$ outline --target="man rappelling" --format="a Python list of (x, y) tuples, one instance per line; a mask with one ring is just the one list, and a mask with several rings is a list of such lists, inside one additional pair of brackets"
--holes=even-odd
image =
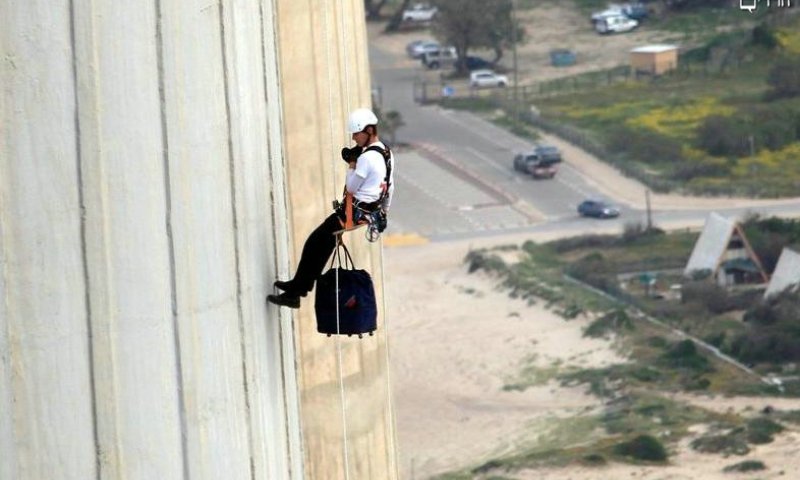
[(351, 148), (343, 148), (341, 152), (342, 159), (348, 164), (345, 186), (345, 197), (342, 202), (334, 202), (334, 212), (323, 221), (309, 236), (305, 242), (295, 276), (291, 280), (274, 282), (274, 286), (284, 292), (278, 295), (268, 295), (267, 299), (270, 303), (291, 308), (299, 308), (300, 297), (304, 297), (310, 292), (339, 241), (342, 232), (362, 225), (367, 225), (369, 239), (374, 239), (386, 228), (388, 212), (394, 188), (394, 158), (388, 147), (379, 139), (377, 130), (378, 118), (370, 109), (362, 108), (354, 111), (348, 116), (347, 129), (356, 145)]

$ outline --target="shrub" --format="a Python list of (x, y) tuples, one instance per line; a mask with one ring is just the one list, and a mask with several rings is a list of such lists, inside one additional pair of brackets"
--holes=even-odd
[(604, 456), (595, 453), (593, 454), (588, 454), (582, 458), (582, 463), (586, 465), (593, 466), (599, 466), (606, 465), (607, 461)]
[(661, 462), (665, 461), (668, 457), (667, 451), (659, 440), (650, 435), (640, 435), (629, 441), (618, 444), (614, 447), (614, 453), (619, 455), (644, 461)]
[(617, 332), (623, 330), (633, 330), (634, 326), (627, 312), (623, 309), (616, 309), (609, 312), (595, 320), (585, 329), (584, 336), (596, 338), (605, 336), (608, 332)]
[(653, 382), (659, 380), (661, 377), (661, 373), (656, 369), (645, 366), (631, 369), (630, 374), (633, 378), (643, 382)]
[(773, 363), (778, 364), (800, 360), (800, 347), (796, 338), (790, 337), (779, 331), (769, 331), (763, 332), (758, 331), (751, 333), (741, 334), (734, 338), (729, 348), (731, 354), (741, 361), (748, 363)]
[(762, 23), (752, 29), (752, 43), (755, 45), (762, 46), (770, 50), (771, 50), (778, 46), (778, 40), (773, 29)]
[(706, 118), (698, 127), (696, 132), (697, 146), (711, 155), (720, 156), (744, 156), (749, 154), (750, 146), (748, 138), (752, 131), (747, 122), (742, 122), (740, 117), (712, 115)]
[(476, 250), (474, 251), (470, 251), (465, 257), (464, 262), (468, 264), (468, 272), (471, 273), (481, 269), (492, 272), (503, 272), (507, 271), (507, 267), (504, 261), (498, 256), (482, 250)]
[(609, 150), (615, 153), (625, 153), (637, 160), (646, 163), (651, 163), (655, 161), (659, 163), (668, 163), (679, 162), (684, 159), (681, 142), (646, 128), (639, 128), (635, 129), (623, 126), (618, 126), (611, 131), (609, 137)]
[(697, 303), (703, 305), (707, 311), (717, 314), (723, 313), (730, 310), (731, 305), (727, 291), (723, 288), (713, 283), (705, 281), (697, 281), (684, 284), (682, 288), (682, 303)]
[(792, 97), (800, 95), (800, 56), (786, 56), (777, 61), (770, 70), (767, 77), (767, 82), (771, 89), (767, 95), (767, 99), (774, 99)]
[(704, 377), (693, 377), (683, 381), (683, 385), (686, 390), (692, 391), (696, 391), (707, 390), (711, 384), (710, 380)]
[(612, 235), (580, 235), (582, 236), (571, 237), (551, 242), (550, 244), (558, 254), (580, 249), (593, 248), (601, 248), (614, 246), (617, 241), (616, 236)]
[(724, 467), (722, 471), (727, 473), (736, 472), (745, 472), (765, 470), (767, 468), (763, 462), (756, 460), (748, 460), (739, 463)]
[(693, 449), (703, 453), (715, 453), (727, 455), (746, 455), (750, 450), (747, 444), (740, 434), (735, 431), (724, 435), (712, 435), (699, 438), (692, 441), (690, 445)]
[(671, 368), (698, 371), (711, 371), (712, 369), (709, 362), (706, 357), (699, 353), (693, 341), (687, 339), (676, 343), (666, 352), (661, 356), (660, 363)]
[(784, 427), (777, 423), (767, 418), (760, 417), (749, 420), (747, 424), (747, 441), (754, 444), (763, 444), (770, 443), (774, 440), (773, 435), (784, 430)]

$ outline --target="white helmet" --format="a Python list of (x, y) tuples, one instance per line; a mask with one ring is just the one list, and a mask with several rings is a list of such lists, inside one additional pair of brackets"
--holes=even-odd
[(378, 119), (374, 113), (370, 110), (365, 108), (361, 108), (353, 111), (349, 116), (347, 128), (349, 133), (351, 134), (363, 131), (368, 125), (377, 125)]

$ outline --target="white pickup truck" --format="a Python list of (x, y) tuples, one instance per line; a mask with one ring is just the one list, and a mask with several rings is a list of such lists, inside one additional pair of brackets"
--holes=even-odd
[(402, 17), (402, 21), (407, 22), (428, 22), (432, 20), (438, 12), (438, 8), (437, 7), (422, 3), (412, 5), (412, 7), (403, 11)]

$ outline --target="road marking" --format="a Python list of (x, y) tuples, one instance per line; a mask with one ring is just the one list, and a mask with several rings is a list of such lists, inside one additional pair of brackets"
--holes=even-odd
[(492, 137), (488, 135), (483, 133), (480, 129), (476, 129), (465, 122), (453, 116), (444, 116), (442, 117), (465, 128), (470, 132), (479, 136), (486, 140), (492, 144), (507, 150), (511, 151), (507, 144), (501, 143), (497, 141)]

